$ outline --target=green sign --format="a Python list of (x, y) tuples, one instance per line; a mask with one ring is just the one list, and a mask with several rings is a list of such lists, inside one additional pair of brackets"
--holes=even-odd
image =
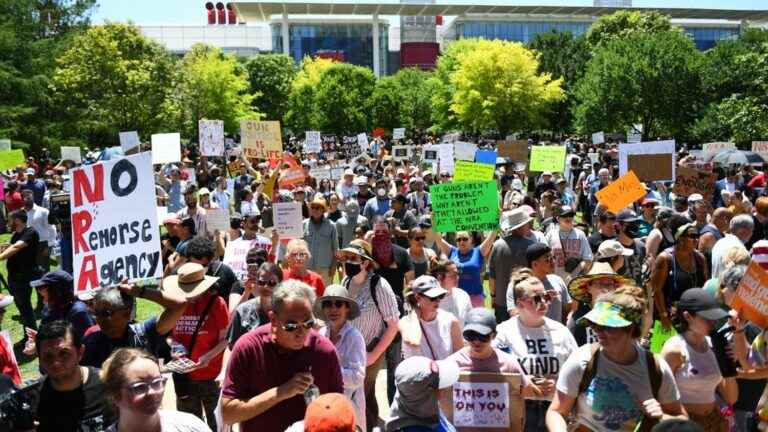
[(488, 231), (497, 229), (499, 225), (499, 206), (497, 186), (493, 180), (486, 182), (457, 182), (435, 185), (430, 188), (433, 214), (433, 227), (436, 232), (479, 231)]
[(566, 153), (566, 146), (532, 146), (531, 149), (530, 163), (529, 170), (533, 172), (542, 172), (546, 171), (557, 172), (563, 172), (564, 168)]
[(25, 157), (22, 149), (14, 149), (12, 150), (0, 151), (0, 170), (3, 171), (11, 169), (15, 169), (17, 166), (25, 164)]
[(463, 160), (458, 160), (455, 162), (454, 175), (454, 181), (457, 182), (485, 181), (492, 181), (494, 175), (495, 165), (471, 162)]

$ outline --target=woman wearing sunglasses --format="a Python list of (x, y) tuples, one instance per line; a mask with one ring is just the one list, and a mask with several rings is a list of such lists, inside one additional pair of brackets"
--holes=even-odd
[(469, 231), (460, 231), (456, 233), (456, 247), (448, 243), (441, 236), (437, 236), (437, 243), (442, 253), (455, 263), (460, 271), (459, 285), (458, 286), (470, 295), (473, 307), (480, 307), (484, 305), (484, 297), (483, 283), (481, 274), (485, 261), (490, 254), (493, 244), (496, 239), (496, 231), (492, 231), (488, 233), (482, 243), (478, 246), (474, 246), (473, 239)]
[(246, 292), (242, 298), (246, 298), (252, 293), (253, 298), (238, 305), (233, 314), (227, 336), (230, 350), (242, 335), (255, 328), (269, 322), (269, 313), (272, 309), (272, 294), (275, 288), (283, 279), (283, 272), (276, 264), (269, 262), (264, 262), (260, 264), (254, 262), (248, 264), (248, 276), (246, 280)]
[(542, 282), (537, 277), (529, 277), (514, 285), (513, 290), (517, 315), (502, 323), (497, 328), (497, 333), (493, 342), (494, 346), (517, 357), (523, 374), (528, 376), (538, 387), (542, 394), (527, 398), (525, 402), (526, 410), (525, 432), (543, 431), (546, 427), (545, 423), (546, 413), (554, 392), (556, 379), (562, 366), (571, 354), (578, 349), (575, 339), (567, 328), (563, 324), (546, 317), (551, 302), (555, 296), (554, 292), (546, 290)]
[(157, 359), (145, 351), (134, 348), (120, 348), (112, 353), (103, 365), (100, 374), (107, 396), (117, 410), (119, 421), (108, 428), (107, 432), (128, 431), (139, 431), (154, 432), (169, 431), (210, 432), (210, 428), (201, 420), (193, 415), (179, 411), (170, 411), (160, 410), (164, 393), (166, 378), (161, 375)]
[(463, 345), (458, 319), (454, 315), (439, 308), (440, 303), (447, 294), (447, 290), (441, 287), (436, 279), (431, 276), (421, 276), (413, 281), (409, 290), (406, 295), (406, 301), (411, 305), (411, 310), (407, 315), (400, 319), (398, 327), (402, 336), (402, 346), (403, 358), (408, 358), (414, 356), (421, 356), (436, 360), (442, 360), (460, 349)]
[(419, 226), (409, 230), (408, 236), (409, 242), (409, 247), (407, 251), (413, 263), (414, 271), (414, 277), (418, 277), (425, 274), (428, 274), (437, 261), (437, 254), (432, 249), (425, 247), (426, 235)]
[(318, 298), (314, 306), (315, 315), (324, 321), (326, 326), (320, 329), (319, 333), (332, 341), (339, 357), (344, 385), (344, 393), (354, 404), (357, 423), (362, 431), (366, 431), (364, 379), (366, 367), (366, 349), (363, 335), (348, 320), (357, 318), (360, 314), (360, 310), (356, 301), (350, 297), (347, 291), (343, 286), (334, 284), (327, 287), (323, 297)]

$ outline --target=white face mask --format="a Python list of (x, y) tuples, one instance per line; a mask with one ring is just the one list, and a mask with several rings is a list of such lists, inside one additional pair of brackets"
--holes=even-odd
[(380, 198), (384, 198), (386, 195), (386, 190), (383, 188), (381, 188), (377, 190), (377, 196)]

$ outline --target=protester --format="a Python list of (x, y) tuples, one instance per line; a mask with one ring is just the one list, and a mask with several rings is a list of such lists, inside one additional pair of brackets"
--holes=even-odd
[[(544, 243), (536, 243), (527, 247), (526, 253), (527, 267), (531, 269), (532, 274), (542, 282), (546, 290), (551, 294), (550, 299), (550, 304), (547, 313), (547, 317), (561, 323), (565, 323), (569, 314), (575, 306), (570, 297), (565, 283), (562, 278), (554, 274), (554, 262), (550, 247)], [(516, 299), (512, 290), (507, 290), (507, 308), (509, 312), (509, 316), (514, 316), (516, 308)]]
[(301, 239), (294, 239), (289, 241), (286, 247), (284, 274), (284, 278), (287, 280), (295, 279), (312, 286), (315, 290), (316, 295), (322, 296), (325, 288), (325, 284), (322, 276), (315, 272), (307, 268), (307, 264), (312, 258), (306, 241)]
[(447, 292), (434, 277), (425, 275), (415, 279), (412, 283), (406, 299), (411, 307), (411, 311), (399, 321), (398, 327), (402, 338), (402, 352), (404, 358), (419, 356), (440, 360), (445, 358), (462, 347), (461, 330), (457, 318), (451, 314), (439, 308), (440, 301), (444, 299)]
[(588, 241), (593, 254), (597, 252), (598, 246), (606, 240), (616, 239), (616, 226), (617, 216), (610, 212), (605, 212), (600, 214), (598, 218), (597, 231), (588, 237)]
[(345, 205), (345, 210), (340, 218), (336, 222), (336, 227), (339, 238), (339, 244), (342, 249), (348, 246), (351, 241), (355, 239), (355, 229), (359, 227), (365, 227), (366, 232), (369, 225), (368, 221), (364, 216), (360, 215), (360, 206), (355, 200), (349, 199)]
[(633, 280), (636, 285), (642, 287), (644, 285), (644, 270), (647, 266), (646, 252), (645, 243), (639, 238), (643, 236), (640, 230), (641, 222), (634, 211), (627, 209), (620, 211), (617, 217), (617, 231), (618, 235), (616, 239), (623, 248), (632, 251), (632, 255), (624, 255), (624, 265), (616, 272)]
[(486, 260), (490, 254), (496, 237), (496, 231), (491, 231), (479, 246), (474, 246), (472, 237), (468, 231), (460, 231), (456, 233), (456, 240), (457, 246), (453, 246), (447, 242), (440, 236), (437, 237), (437, 243), (442, 253), (455, 263), (461, 272), (459, 280), (459, 287), (469, 294), (472, 301), (473, 308), (483, 306), (485, 297), (483, 290), (483, 286), (481, 272), (484, 266)]
[(216, 293), (223, 299), (228, 306), (228, 310), (233, 310), (239, 303), (244, 291), (243, 287), (232, 269), (227, 265), (216, 259), (215, 245), (211, 240), (200, 237), (195, 237), (188, 243), (186, 251), (188, 262), (198, 264), (206, 268), (206, 275), (218, 278), (212, 289)]
[(753, 235), (754, 223), (751, 216), (747, 215), (737, 215), (730, 220), (729, 227), (729, 232), (714, 244), (711, 252), (712, 258), (712, 271), (711, 273), (713, 277), (719, 277), (724, 269), (722, 260), (724, 255), (732, 248), (738, 248), (746, 250), (745, 245)]
[(72, 325), (79, 339), (82, 340), (86, 332), (95, 322), (86, 304), (75, 297), (73, 279), (71, 275), (62, 270), (46, 273), (41, 279), (31, 282), (31, 286), (37, 289), (38, 295), (42, 298), (45, 305), (40, 324), (58, 320), (66, 321)]
[[(338, 249), (338, 236), (335, 224), (325, 214), (327, 207), (325, 199), (316, 197), (309, 205), (310, 217), (303, 221), (303, 238), (306, 244), (309, 255), (306, 265), (309, 270), (319, 274), (322, 278), (323, 286), (328, 285), (332, 282), (335, 275), (337, 265), (336, 256)], [(318, 289), (318, 297), (323, 294), (322, 289)], [(303, 279), (299, 279), (312, 285), (313, 284)], [(286, 276), (288, 280), (292, 276)]]
[[(0, 376), (4, 375), (10, 379), (14, 385), (18, 386), (21, 385), (22, 380), (21, 373), (13, 352), (13, 348), (4, 337), (0, 336)], [(13, 303), (13, 297), (11, 296), (0, 293), (0, 325), (1, 325), (6, 312), (9, 305)]]
[(36, 254), (37, 264), (42, 271), (46, 272), (50, 270), (50, 253), (51, 247), (55, 244), (57, 235), (54, 227), (49, 223), (49, 210), (35, 203), (33, 197), (33, 192), (28, 189), (23, 191), (22, 195), (24, 204), (24, 209), (27, 214), (27, 225), (32, 228), (37, 232), (39, 239)]
[(463, 290), (458, 288), (459, 273), (455, 262), (443, 259), (437, 262), (432, 270), (431, 275), (436, 278), (440, 286), (446, 290), (446, 297), (441, 300), (439, 307), (443, 310), (452, 314), (458, 319), (461, 328), (463, 328), (466, 315), (472, 307), (469, 295)]
[(575, 212), (571, 207), (563, 206), (556, 218), (557, 226), (553, 228), (546, 233), (546, 238), (547, 242), (552, 249), (552, 254), (554, 258), (555, 268), (555, 273), (567, 281), (580, 274), (584, 271), (588, 270), (593, 260), (593, 256), (589, 244), (585, 235), (580, 229), (574, 227), (574, 222)]
[(245, 283), (246, 289), (240, 303), (234, 311), (228, 331), (229, 350), (240, 337), (253, 329), (269, 322), (269, 313), (272, 309), (272, 295), (275, 288), (283, 279), (283, 272), (275, 263), (263, 262), (259, 264), (247, 256), (246, 261), (248, 265), (248, 276)]
[(425, 246), (426, 235), (422, 231), (420, 227), (410, 228), (408, 236), (409, 246), (407, 250), (409, 257), (410, 257), (414, 267), (414, 277), (416, 278), (429, 273), (430, 269), (434, 266), (438, 258), (436, 253), (431, 249), (423, 247)]
[(488, 261), (489, 290), (497, 321), (502, 322), (508, 317), (507, 304), (507, 288), (512, 273), (515, 268), (527, 265), (527, 248), (536, 241), (527, 237), (531, 230), (530, 223), (532, 219), (524, 209), (519, 208), (502, 214), (500, 224), (503, 237), (494, 241)]

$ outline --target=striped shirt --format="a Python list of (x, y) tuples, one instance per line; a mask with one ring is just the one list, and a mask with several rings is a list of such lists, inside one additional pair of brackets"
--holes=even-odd
[(343, 286), (347, 287), (350, 297), (355, 298), (360, 308), (360, 315), (355, 319), (351, 321), (354, 327), (358, 329), (362, 334), (367, 345), (375, 338), (381, 335), (386, 328), (386, 320), (399, 319), (399, 311), (396, 297), (389, 283), (383, 278), (379, 278), (378, 286), (375, 289), (376, 296), (380, 312), (377, 308), (371, 295), (370, 283), (372, 275), (370, 273), (362, 285), (356, 283), (348, 278), (342, 282)]
[(768, 240), (758, 240), (753, 246), (751, 252), (752, 257), (753, 261), (757, 262), (763, 269), (768, 270)]

